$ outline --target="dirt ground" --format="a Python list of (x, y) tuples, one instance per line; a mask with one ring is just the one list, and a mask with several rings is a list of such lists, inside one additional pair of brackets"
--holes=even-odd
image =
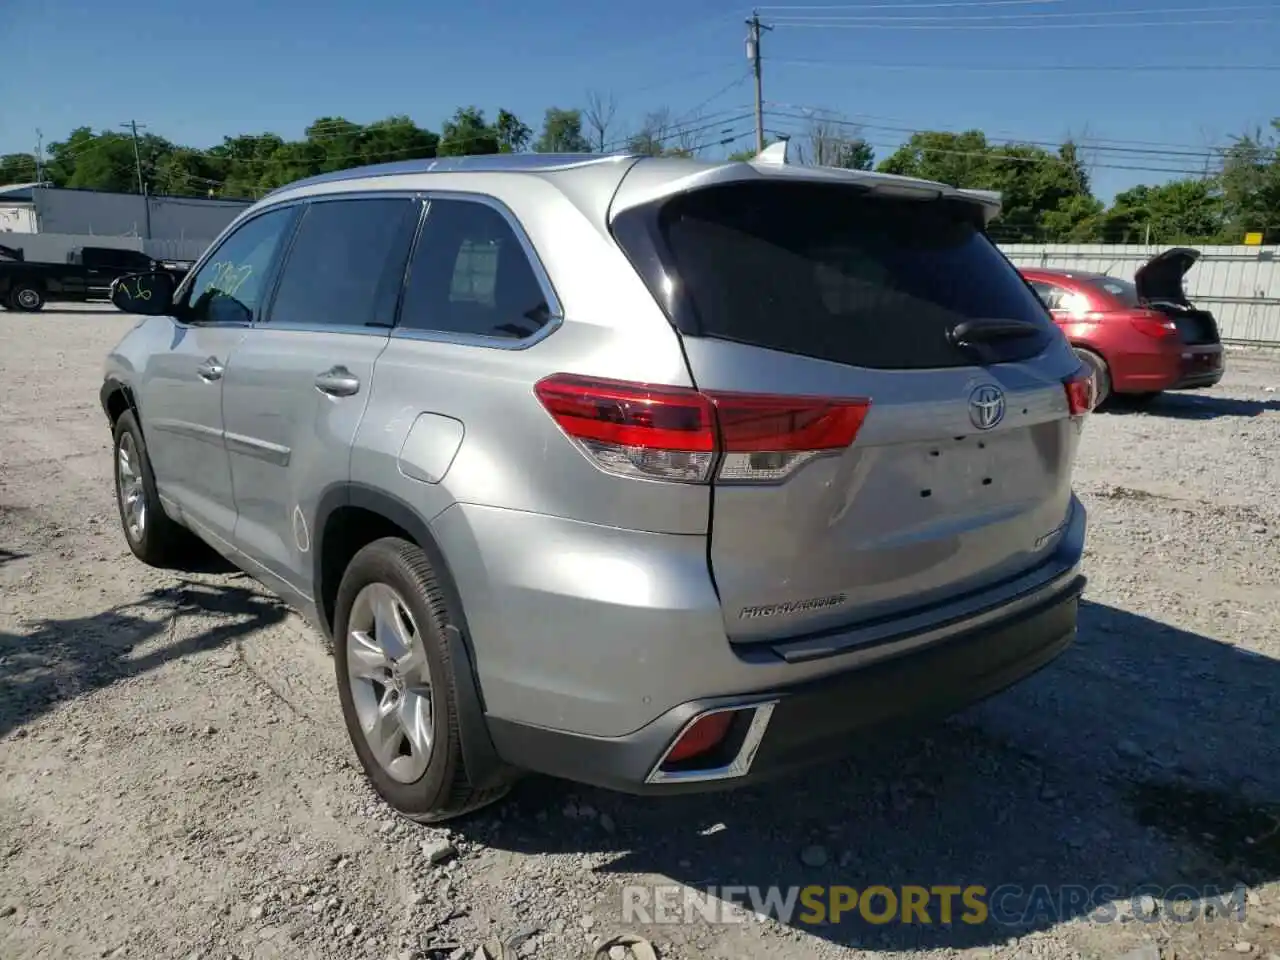
[[(338, 719), (331, 664), (303, 622), (243, 575), (216, 571), (177, 576), (145, 569), (127, 552), (112, 498), (108, 431), (97, 401), (102, 356), (131, 322), (104, 308), (31, 315), (0, 312), (0, 957), (289, 958), (467, 958), (489, 937), (512, 941), (515, 955), (559, 960), (587, 955), (594, 939), (627, 930), (650, 938), (664, 958), (947, 957), (1269, 956), (1280, 952), (1280, 761), (1280, 354), (1233, 351), (1227, 380), (1215, 390), (1165, 398), (1146, 412), (1099, 413), (1089, 423), (1076, 479), (1091, 512), (1088, 587), (1077, 645), (1032, 680), (928, 733), (874, 740), (846, 763), (762, 788), (715, 796), (645, 801), (533, 778), (503, 804), (443, 830), (402, 823), (364, 785)], [(1014, 894), (986, 923), (870, 924), (854, 912), (833, 926), (783, 920), (662, 924), (624, 916), (622, 886), (677, 883), (701, 890), (709, 885), (977, 885)], [(1242, 914), (1185, 897), (1238, 886)]]

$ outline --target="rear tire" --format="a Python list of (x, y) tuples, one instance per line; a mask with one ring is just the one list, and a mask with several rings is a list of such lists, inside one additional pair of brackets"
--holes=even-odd
[(1101, 356), (1086, 348), (1076, 347), (1075, 352), (1082, 362), (1088, 365), (1094, 377), (1096, 392), (1095, 410), (1101, 409), (1111, 397), (1112, 393), (1111, 379), (1108, 366)]
[(367, 545), (355, 554), (342, 577), (336, 598), (333, 637), (335, 668), (344, 723), (363, 770), (377, 793), (401, 815), (421, 823), (439, 822), (460, 816), (501, 799), (510, 789), (511, 781), (483, 790), (472, 789), (463, 759), (455, 675), (445, 631), (451, 620), (435, 573), (425, 554), (413, 543), (389, 536)]
[(113, 437), (113, 473), (115, 478), (116, 500), (124, 534), (131, 551), (143, 563), (163, 569), (184, 568), (201, 555), (203, 546), (194, 535), (168, 517), (159, 499), (144, 439), (133, 412), (125, 411), (116, 421)]
[(38, 287), (21, 281), (12, 291), (10, 295), (10, 303), (13, 309), (24, 312), (37, 312), (44, 308), (45, 300), (44, 293)]

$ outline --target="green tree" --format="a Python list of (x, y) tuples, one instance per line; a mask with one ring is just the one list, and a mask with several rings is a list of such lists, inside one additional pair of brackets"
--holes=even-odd
[(361, 163), (377, 163), (432, 158), (437, 155), (440, 137), (433, 132), (419, 127), (407, 116), (394, 116), (370, 124), (363, 128), (360, 144)]
[(856, 138), (845, 143), (838, 159), (838, 166), (848, 169), (865, 170), (872, 170), (874, 165), (874, 149), (865, 139)]
[(583, 153), (591, 151), (591, 145), (584, 136), (582, 111), (575, 109), (562, 109), (550, 106), (546, 112), (540, 136), (533, 146), (534, 151), (542, 153)]
[(1166, 244), (1204, 242), (1222, 231), (1223, 203), (1214, 179), (1193, 180), (1186, 179), (1155, 186), (1140, 185), (1117, 195), (1110, 207), (1095, 219), (1091, 238), (1099, 242), (1140, 244), (1148, 242)]
[(136, 159), (133, 138), (129, 135), (109, 130), (96, 134), (88, 126), (73, 130), (67, 140), (49, 144), (48, 176), (57, 186), (125, 192), (138, 192), (137, 170), (140, 161), (144, 185), (153, 192), (158, 167), (175, 148), (168, 140), (149, 134), (139, 137)]
[(26, 153), (16, 153), (0, 156), (0, 185), (33, 182), (36, 178), (36, 161), (34, 155)]
[[(991, 144), (981, 131), (916, 133), (878, 165), (880, 170), (1001, 193), (1003, 210), (991, 233), (1005, 241), (1240, 243), (1245, 232), (1263, 231), (1266, 243), (1280, 242), (1280, 119), (1269, 130), (1241, 137), (1220, 154), (1221, 168), (1202, 177), (1135, 187), (1118, 195), (1107, 208), (1092, 195), (1088, 174), (1074, 142), (1053, 150), (1030, 144)], [(491, 125), (477, 106), (460, 107), (437, 134), (400, 115), (362, 125), (338, 116), (319, 116), (296, 141), (269, 132), (228, 136), (209, 150), (177, 145), (151, 133), (138, 138), (138, 156), (146, 189), (163, 194), (255, 198), (276, 187), (321, 172), (406, 159), (522, 151), (573, 152), (610, 147), (606, 131), (613, 121), (615, 100), (591, 94), (585, 110), (550, 107), (535, 142), (532, 131), (512, 113), (501, 109)], [(50, 145), (42, 176), (58, 186), (132, 192), (138, 189), (134, 142), (129, 133), (82, 126)], [(872, 147), (849, 125), (818, 117), (796, 150), (814, 163), (868, 170), (874, 159)], [(652, 156), (691, 156), (705, 146), (703, 123), (696, 119), (675, 120), (667, 108), (649, 112), (627, 145), (631, 151)], [(35, 180), (35, 160), (29, 153), (0, 155), (0, 183)], [(730, 160), (752, 160), (754, 149), (731, 153)]]
[(1066, 239), (1077, 227), (1073, 217), (1088, 218), (1098, 212), (1090, 193), (1088, 177), (1074, 144), (1066, 143), (1055, 154), (1038, 146), (1022, 144), (991, 145), (981, 131), (972, 130), (963, 133), (933, 132), (917, 133), (879, 166), (885, 172), (920, 177), (961, 187), (999, 191), (1002, 196), (1002, 213), (992, 230), (994, 236), (1008, 242), (1030, 242)]
[(517, 117), (504, 109), (500, 109), (494, 127), (499, 145), (499, 152), (506, 153), (516, 153), (523, 152), (527, 147), (532, 135), (532, 130)]
[(184, 147), (179, 147), (160, 158), (156, 165), (153, 187), (153, 193), (176, 196), (215, 196), (220, 193), (225, 175), (224, 165), (204, 152)]
[(1272, 121), (1273, 134), (1264, 138), (1260, 130), (1253, 135), (1239, 138), (1224, 154), (1221, 175), (1222, 223), (1221, 240), (1226, 243), (1241, 243), (1246, 232), (1263, 232), (1266, 244), (1280, 240), (1280, 147), (1275, 134), (1280, 132), (1280, 119)]
[(501, 152), (502, 144), (497, 130), (486, 123), (482, 109), (473, 106), (458, 109), (450, 120), (443, 124), (437, 154), (442, 157), (493, 154)]

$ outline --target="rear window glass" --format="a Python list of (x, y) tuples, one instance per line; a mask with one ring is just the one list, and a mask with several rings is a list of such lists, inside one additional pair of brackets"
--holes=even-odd
[(1101, 292), (1117, 300), (1126, 308), (1131, 308), (1139, 306), (1139, 297), (1136, 287), (1131, 282), (1109, 277), (1095, 277), (1093, 278), (1086, 278), (1085, 283), (1091, 288)]
[[(843, 363), (878, 368), (922, 368), (973, 365), (975, 358), (950, 343), (948, 332), (966, 319), (994, 318), (1030, 321), (1050, 331), (1051, 324), (1033, 293), (960, 205), (874, 197), (839, 185), (750, 183), (711, 188), (677, 197), (664, 206), (657, 221), (671, 267), (691, 302), (700, 334)], [(1045, 338), (1021, 338), (1001, 343), (999, 359), (1022, 359), (1045, 348)]]

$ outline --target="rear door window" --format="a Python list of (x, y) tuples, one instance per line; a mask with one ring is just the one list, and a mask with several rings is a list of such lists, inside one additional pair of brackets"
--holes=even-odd
[(698, 334), (846, 364), (877, 368), (932, 368), (974, 365), (974, 356), (951, 343), (948, 332), (962, 321), (981, 318), (1015, 319), (1040, 325), (1045, 336), (1003, 341), (998, 347), (1000, 360), (1026, 359), (1045, 349), (1052, 326), (1035, 295), (983, 232), (967, 204), (876, 197), (845, 185), (744, 183), (699, 190), (668, 200), (657, 215), (658, 245), (693, 308)]
[(529, 338), (549, 322), (553, 315), (547, 294), (515, 229), (505, 215), (486, 202), (452, 199), (434, 199), (430, 202), (406, 283), (399, 324), (403, 328), (472, 337), (511, 340)]

